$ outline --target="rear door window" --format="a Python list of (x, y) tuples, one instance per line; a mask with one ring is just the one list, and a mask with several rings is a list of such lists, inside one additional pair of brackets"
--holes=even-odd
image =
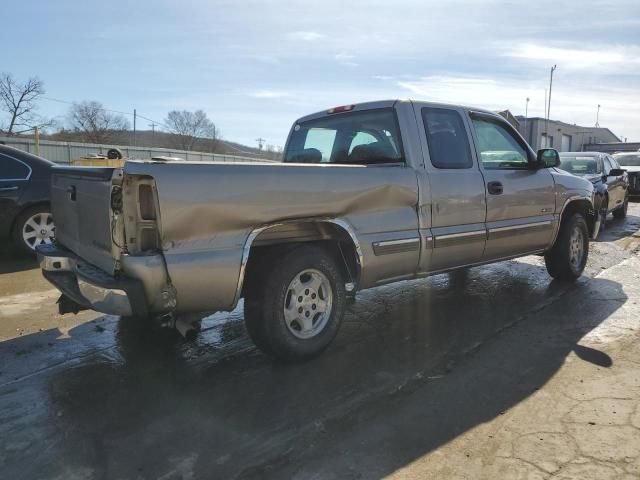
[(23, 163), (4, 155), (0, 155), (0, 180), (26, 180), (28, 177), (31, 169)]
[(461, 115), (455, 110), (439, 108), (423, 108), (421, 112), (425, 130), (431, 163), (435, 168), (444, 169), (464, 169), (471, 168), (473, 164), (468, 138)]

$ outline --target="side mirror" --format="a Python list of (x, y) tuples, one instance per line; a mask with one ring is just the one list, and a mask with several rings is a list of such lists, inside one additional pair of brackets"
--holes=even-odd
[(537, 162), (540, 168), (545, 168), (558, 167), (560, 164), (560, 160), (559, 153), (554, 149), (549, 148), (546, 148), (538, 150), (537, 155)]
[(627, 171), (623, 169), (618, 169), (614, 168), (609, 171), (609, 175), (607, 176), (612, 176), (616, 177), (621, 176)]

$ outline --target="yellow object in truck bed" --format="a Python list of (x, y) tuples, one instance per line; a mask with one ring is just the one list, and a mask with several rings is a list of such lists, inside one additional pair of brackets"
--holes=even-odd
[(125, 159), (117, 159), (97, 158), (93, 158), (89, 159), (85, 158), (72, 159), (71, 164), (75, 166), (94, 166), (121, 167), (125, 164)]

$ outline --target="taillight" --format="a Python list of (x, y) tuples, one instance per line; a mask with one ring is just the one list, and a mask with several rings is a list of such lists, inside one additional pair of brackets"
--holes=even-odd
[(155, 201), (152, 186), (148, 184), (140, 184), (139, 187), (139, 191), (138, 198), (139, 204), (140, 216), (142, 220), (156, 220)]
[(354, 105), (343, 105), (345, 106), (340, 106), (332, 108), (328, 110), (327, 111), (328, 114), (332, 114), (345, 112), (350, 111), (356, 106)]
[(157, 218), (155, 193), (152, 183), (149, 181), (138, 185), (138, 200), (139, 216), (137, 233), (139, 250), (144, 251), (156, 250), (159, 249), (159, 238), (157, 224)]

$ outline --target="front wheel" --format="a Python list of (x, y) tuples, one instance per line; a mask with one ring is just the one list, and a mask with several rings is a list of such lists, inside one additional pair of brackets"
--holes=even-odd
[[(247, 329), (255, 344), (265, 353), (285, 361), (301, 361), (316, 356), (326, 349), (338, 332), (344, 313), (346, 301), (345, 284), (342, 271), (333, 257), (325, 249), (315, 246), (302, 246), (291, 251), (272, 263), (272, 267), (263, 277), (264, 281), (251, 286), (261, 291), (247, 292), (246, 304), (252, 307), (245, 310)], [(260, 304), (256, 305), (258, 299)]]
[(563, 281), (572, 281), (580, 277), (586, 265), (589, 249), (589, 237), (587, 224), (583, 215), (579, 213), (575, 213), (569, 218), (561, 224), (559, 233), (555, 243), (551, 249), (545, 253), (545, 262), (548, 273), (554, 278)]

